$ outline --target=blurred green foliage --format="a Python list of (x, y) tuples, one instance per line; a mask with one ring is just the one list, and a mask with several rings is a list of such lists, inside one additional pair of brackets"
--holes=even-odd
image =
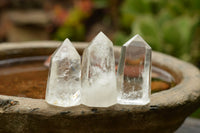
[[(94, 29), (93, 25), (97, 24), (100, 25), (104, 25), (104, 29), (108, 27), (112, 34), (111, 38), (115, 45), (122, 46), (125, 42), (136, 34), (140, 34), (152, 48), (154, 50), (169, 54), (184, 60), (189, 61), (200, 67), (200, 41), (199, 37), (200, 33), (200, 0), (133, 0), (122, 0), (124, 1), (112, 0), (109, 1), (105, 0), (78, 0), (80, 3), (76, 5), (69, 10), (67, 10), (68, 14), (64, 23), (59, 26), (54, 35), (55, 40), (63, 40), (67, 37), (74, 41), (83, 41), (87, 38), (87, 34), (95, 31), (89, 29)], [(86, 19), (87, 25), (85, 22)]]
[(56, 40), (63, 40), (66, 38), (70, 38), (71, 41), (84, 41), (86, 30), (87, 29), (85, 24), (84, 21), (89, 18), (92, 10), (92, 1), (90, 0), (76, 0), (78, 1), (73, 1), (74, 3), (70, 5), (70, 8), (65, 8), (65, 6), (61, 5), (56, 5), (54, 11), (55, 17), (56, 15), (55, 20), (59, 22), (58, 25), (58, 26), (54, 34), (53, 33), (53, 38)]
[(167, 0), (163, 1), (155, 0), (124, 0), (120, 9), (120, 30), (115, 34), (114, 39), (114, 44), (118, 45), (122, 45), (126, 41), (136, 34), (139, 34), (149, 43), (153, 50), (160, 51), (177, 57), (187, 61), (191, 61), (196, 64), (199, 63), (200, 55), (200, 46), (199, 36), (198, 27), (200, 27), (200, 0)]
[(68, 16), (64, 22), (58, 29), (58, 30), (55, 32), (54, 37), (56, 40), (63, 40), (67, 37), (68, 38), (70, 38), (70, 40), (83, 40), (85, 33), (85, 28), (82, 22), (82, 21), (85, 17), (85, 13), (80, 10), (81, 9), (75, 8), (72, 10), (70, 10), (70, 12)]
[(200, 108), (197, 110), (193, 113), (192, 113), (190, 117), (192, 117), (200, 119)]

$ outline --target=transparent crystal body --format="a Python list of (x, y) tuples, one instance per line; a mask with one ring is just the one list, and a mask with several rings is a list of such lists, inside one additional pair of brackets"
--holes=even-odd
[(80, 81), (81, 73), (81, 60), (80, 56), (72, 44), (67, 38), (60, 47), (56, 50), (52, 56), (51, 61), (50, 67), (48, 80), (47, 82), (46, 95), (45, 100), (50, 104), (63, 107), (79, 105), (80, 103), (80, 97), (81, 79)]
[(117, 98), (118, 94), (116, 85), (115, 66), (115, 61), (114, 56), (113, 45), (111, 41), (101, 32), (94, 38), (94, 39), (88, 48), (86, 48), (83, 54), (82, 67), (81, 72), (82, 70), (81, 79), (82, 88), (81, 91), (81, 99), (82, 103), (88, 106), (99, 107), (107, 107), (109, 106), (117, 103)]
[(150, 97), (151, 87), (150, 89), (151, 83), (151, 47), (138, 35), (136, 35), (132, 38), (122, 46), (120, 59), (118, 67), (117, 78), (117, 86), (120, 92), (118, 99), (118, 103), (122, 104), (139, 105), (144, 105), (150, 102)]

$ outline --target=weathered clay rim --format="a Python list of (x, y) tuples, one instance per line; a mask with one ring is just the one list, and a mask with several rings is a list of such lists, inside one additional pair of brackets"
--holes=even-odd
[[(176, 80), (179, 84), (172, 88), (170, 89), (153, 94), (152, 93), (150, 106), (153, 105), (166, 106), (173, 105), (176, 106), (177, 104), (180, 105), (179, 101), (191, 102), (194, 100), (198, 99), (200, 96), (197, 96), (196, 92), (199, 92), (200, 90), (198, 86), (200, 86), (200, 75), (200, 71), (194, 66), (190, 64), (180, 60), (168, 55), (153, 51), (152, 56), (153, 61), (153, 65), (163, 68), (169, 72), (174, 76)], [(34, 41), (36, 42), (32, 42), (14, 43), (2, 43), (0, 46), (0, 53), (5, 50), (10, 54), (16, 53), (15, 54), (19, 53), (21, 49), (25, 49), (34, 48), (38, 49), (39, 48), (53, 48), (53, 49), (60, 45), (60, 42), (56, 41), (47, 41), (43, 42), (39, 41), (40, 42)], [(76, 42), (74, 44), (77, 49), (84, 49), (88, 44), (89, 43), (84, 43)], [(23, 99), (36, 100), (42, 103), (43, 104), (44, 100), (27, 98), (22, 98)], [(189, 99), (185, 96), (185, 92), (189, 93), (188, 94), (188, 97), (193, 97), (190, 101), (186, 101)], [(115, 51), (120, 51), (120, 47), (114, 47)], [(180, 96), (178, 97), (171, 97), (172, 94), (177, 94)], [(168, 104), (166, 105), (166, 103), (161, 101), (168, 101)], [(13, 99), (17, 98), (22, 99), (17, 97), (12, 97)], [(6, 96), (2, 96), (1, 94), (1, 97), (8, 97)], [(125, 107), (127, 107), (123, 105), (119, 105)], [(51, 108), (51, 106), (48, 107)], [(158, 99), (160, 100), (155, 100)]]
[[(6, 100), (11, 99), (18, 102), (19, 104), (4, 109), (0, 111), (0, 113), (15, 113), (32, 114), (46, 116), (52, 116), (57, 115), (63, 112), (67, 115), (69, 111), (70, 112), (68, 117), (72, 117), (82, 115), (92, 115), (93, 113), (98, 111), (99, 114), (107, 114), (118, 115), (119, 112), (123, 110), (124, 111), (138, 113), (143, 113), (148, 112), (153, 110), (157, 111), (161, 111), (165, 109), (169, 111), (184, 106), (191, 107), (183, 117), (185, 117), (189, 114), (194, 111), (200, 103), (200, 71), (194, 66), (190, 64), (175, 58), (174, 57), (157, 52), (153, 52), (152, 56), (153, 60), (153, 64), (166, 70), (172, 73), (178, 83), (176, 86), (168, 90), (162, 91), (151, 95), (151, 101), (149, 105), (143, 106), (135, 106), (121, 105), (117, 104), (107, 108), (94, 108), (81, 105), (73, 107), (67, 107), (65, 108), (52, 106), (47, 104), (44, 99), (36, 99), (19, 97), (11, 96), (0, 95), (0, 99)], [(52, 50), (60, 44), (60, 42), (48, 41), (43, 42), (27, 42), (16, 44), (18, 43), (2, 43), (0, 46), (0, 57), (7, 54), (16, 55), (23, 49), (27, 49), (27, 53), (30, 48), (35, 50), (40, 49), (52, 48)], [(88, 43), (74, 43), (77, 49), (82, 49), (86, 47)], [(120, 47), (115, 47), (115, 50), (120, 51)]]

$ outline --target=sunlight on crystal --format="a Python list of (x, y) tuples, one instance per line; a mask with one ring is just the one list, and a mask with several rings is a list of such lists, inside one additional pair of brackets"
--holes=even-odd
[(118, 94), (116, 86), (115, 65), (113, 46), (112, 42), (101, 32), (94, 38), (89, 47), (85, 49), (83, 55), (81, 81), (82, 81), (81, 98), (82, 103), (88, 106), (105, 107), (112, 105), (117, 103), (117, 96)]
[(72, 44), (67, 38), (60, 47), (56, 50), (52, 56), (48, 79), (46, 92), (46, 96), (45, 98), (48, 103), (53, 105), (66, 107), (68, 106), (72, 106), (79, 105), (80, 103), (80, 92), (81, 84), (80, 79), (81, 69), (80, 64), (81, 66), (81, 60), (80, 56)]
[(151, 72), (151, 47), (138, 35), (136, 35), (132, 38), (122, 46), (121, 55), (119, 64), (118, 68), (117, 83), (118, 89), (120, 90), (120, 94), (118, 98), (118, 103), (123, 104), (140, 105), (144, 105), (150, 102), (150, 86), (151, 80), (150, 76)]
[(101, 31), (93, 40), (89, 46), (84, 50), (83, 55), (82, 66), (80, 56), (70, 41), (67, 38), (60, 47), (56, 50), (52, 56), (46, 92), (46, 99), (47, 103), (58, 106), (66, 107), (71, 106), (82, 104), (89, 106), (96, 107), (107, 107), (113, 105), (117, 103), (121, 104), (136, 105), (144, 105), (150, 103), (151, 63), (151, 48), (138, 34), (132, 38), (122, 46), (119, 64), (118, 63), (118, 67), (117, 78), (115, 72), (115, 60), (114, 55), (113, 44)]

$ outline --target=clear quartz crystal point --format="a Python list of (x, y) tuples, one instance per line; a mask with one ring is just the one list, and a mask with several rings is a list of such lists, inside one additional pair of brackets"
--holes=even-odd
[(144, 105), (149, 103), (150, 101), (151, 85), (151, 47), (138, 35), (136, 35), (132, 38), (122, 46), (120, 59), (118, 67), (117, 78), (117, 86), (119, 91), (120, 89), (120, 93), (118, 99), (118, 103), (122, 104), (139, 105)]
[(56, 50), (52, 56), (51, 61), (50, 67), (49, 74), (46, 91), (46, 95), (45, 100), (46, 98), (47, 103), (58, 106), (62, 106), (63, 107), (79, 105), (80, 103), (80, 93), (81, 83), (80, 79), (81, 75), (81, 69), (80, 64), (81, 66), (81, 60), (80, 56), (72, 44), (69, 40), (70, 39), (65, 39), (65, 40), (60, 47)]
[(116, 85), (115, 66), (115, 60), (114, 56), (113, 45), (111, 41), (101, 32), (100, 32), (93, 40), (88, 48), (86, 48), (83, 54), (82, 67), (81, 81), (82, 86), (81, 93), (81, 99), (82, 103), (88, 106), (99, 107), (107, 107), (117, 103), (117, 98), (118, 94)]

